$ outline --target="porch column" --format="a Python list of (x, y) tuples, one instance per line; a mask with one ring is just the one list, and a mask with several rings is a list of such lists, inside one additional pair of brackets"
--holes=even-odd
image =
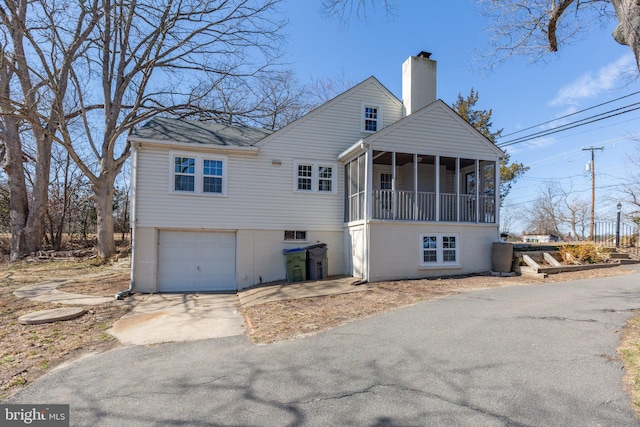
[(479, 188), (482, 180), (479, 174), (479, 161), (480, 160), (476, 159), (474, 160), (475, 164), (475, 174), (476, 178), (475, 193), (475, 222), (478, 223), (479, 221), (479, 211), (480, 213), (479, 207), (480, 203), (479, 196), (480, 195)]
[(418, 154), (414, 154), (414, 188), (413, 211), (413, 221), (418, 220)]
[(372, 201), (373, 197), (372, 176), (372, 161), (372, 149), (369, 145), (365, 152), (365, 181), (364, 185), (365, 199), (365, 216), (364, 220), (367, 221), (372, 218)]
[(440, 222), (440, 156), (436, 154), (435, 159), (435, 199), (436, 197), (435, 204), (436, 214), (435, 218), (436, 222)]
[(395, 150), (392, 154), (392, 218), (394, 221), (397, 217), (397, 202), (396, 191), (397, 187), (396, 178), (396, 154)]
[(364, 244), (363, 265), (363, 280), (369, 280), (370, 274), (370, 250), (371, 246), (370, 239), (370, 221), (372, 217), (373, 181), (372, 182), (373, 172), (373, 148), (368, 143), (365, 154), (366, 158), (365, 174), (366, 172), (365, 185), (365, 198), (366, 202), (365, 217), (363, 235)]
[(500, 237), (500, 231), (499, 227), (500, 221), (500, 209), (501, 205), (500, 184), (500, 163), (501, 159), (499, 158), (495, 161), (494, 168), (495, 175), (494, 180), (494, 221), (498, 226), (498, 237)]
[(460, 187), (461, 183), (460, 172), (460, 159), (458, 156), (456, 159), (456, 186), (455, 184), (456, 190), (455, 189), (456, 199), (456, 222), (460, 222)]

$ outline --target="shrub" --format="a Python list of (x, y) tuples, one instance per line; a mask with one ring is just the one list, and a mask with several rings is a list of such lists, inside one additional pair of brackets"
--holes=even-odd
[(599, 248), (594, 244), (587, 243), (589, 244), (570, 244), (562, 245), (559, 249), (559, 253), (566, 262), (578, 261), (589, 264), (604, 262), (604, 258), (600, 252)]

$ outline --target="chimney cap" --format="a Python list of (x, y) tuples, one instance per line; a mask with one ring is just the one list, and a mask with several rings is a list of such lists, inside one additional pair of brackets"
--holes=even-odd
[(431, 52), (423, 51), (422, 51), (416, 56), (419, 57), (429, 59), (431, 55)]

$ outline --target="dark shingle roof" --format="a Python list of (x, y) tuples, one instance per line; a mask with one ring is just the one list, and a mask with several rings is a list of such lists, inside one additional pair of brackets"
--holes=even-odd
[(132, 136), (134, 138), (172, 142), (200, 144), (210, 144), (219, 146), (238, 147), (249, 147), (273, 132), (268, 130), (238, 125), (228, 125), (190, 120), (155, 117), (134, 132)]

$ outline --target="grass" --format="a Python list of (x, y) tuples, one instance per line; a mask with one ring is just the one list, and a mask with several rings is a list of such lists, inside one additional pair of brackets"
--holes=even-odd
[(625, 366), (625, 373), (624, 380), (634, 408), (637, 417), (640, 418), (640, 315), (638, 315), (628, 321), (625, 329), (620, 347), (618, 348), (618, 352)]

